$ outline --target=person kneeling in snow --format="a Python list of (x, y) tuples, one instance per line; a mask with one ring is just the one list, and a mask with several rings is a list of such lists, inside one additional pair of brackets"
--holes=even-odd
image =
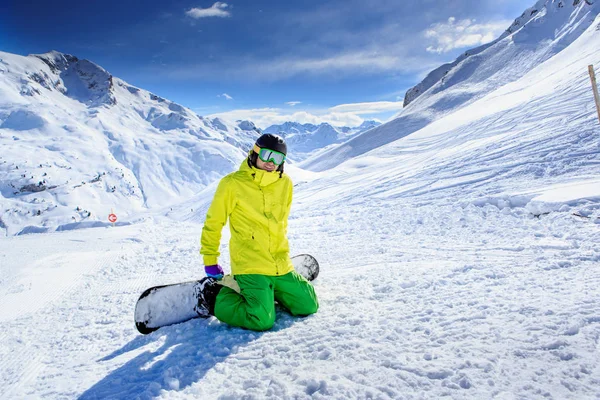
[[(268, 330), (273, 326), (275, 319), (275, 300), (295, 316), (306, 316), (318, 311), (318, 302), (313, 286), (294, 270), (289, 254), (289, 244), (287, 238), (288, 217), (290, 212), (293, 187), (291, 179), (283, 171), (287, 150), (284, 140), (276, 135), (264, 134), (257, 139), (253, 148), (238, 170), (222, 178), (218, 186), (212, 203), (208, 211), (202, 232), (200, 253), (203, 257), (207, 277), (201, 280), (202, 289), (197, 310), (206, 316), (213, 315), (221, 321), (231, 325), (258, 331)], [(222, 229), (229, 218), (231, 235), (230, 245), (231, 271), (240, 292), (225, 285), (221, 280), (224, 274), (223, 269), (217, 264)]]

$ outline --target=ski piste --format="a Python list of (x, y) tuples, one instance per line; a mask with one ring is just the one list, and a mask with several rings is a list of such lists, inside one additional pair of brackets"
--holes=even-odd
[[(195, 318), (201, 317), (196, 310), (199, 292), (199, 280), (152, 287), (147, 289), (140, 295), (135, 308), (135, 326), (141, 334), (148, 334), (162, 327), (179, 323)], [(313, 256), (306, 254), (301, 254), (291, 258), (295, 271), (311, 282), (317, 278), (320, 269), (318, 262)], [(227, 286), (235, 290), (240, 291), (232, 275), (226, 275), (220, 282), (223, 286)]]

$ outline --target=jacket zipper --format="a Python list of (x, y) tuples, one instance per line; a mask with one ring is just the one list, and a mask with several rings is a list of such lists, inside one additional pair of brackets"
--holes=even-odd
[[(268, 249), (269, 253), (272, 257), (275, 263), (276, 271), (276, 276), (280, 276), (279, 269), (277, 262), (273, 256), (271, 251), (271, 236), (270, 223), (270, 219), (265, 212), (265, 217), (267, 217), (267, 226), (269, 242), (268, 245)], [(259, 189), (261, 192), (263, 199), (263, 204), (266, 209), (266, 196), (264, 191), (262, 187), (259, 185)]]

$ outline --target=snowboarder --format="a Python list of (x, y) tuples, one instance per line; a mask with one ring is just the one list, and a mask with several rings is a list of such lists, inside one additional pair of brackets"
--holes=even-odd
[[(270, 329), (275, 321), (275, 300), (295, 316), (305, 316), (315, 313), (318, 308), (318, 301), (313, 286), (294, 270), (289, 254), (287, 235), (288, 218), (291, 206), (293, 186), (290, 177), (283, 172), (288, 147), (280, 136), (270, 134), (264, 134), (259, 137), (238, 171), (225, 176), (219, 183), (212, 203), (207, 213), (201, 237), (201, 249), (207, 277), (203, 279), (198, 308), (228, 324), (253, 330), (262, 331)], [(231, 272), (239, 286), (240, 292), (219, 284), (219, 280), (223, 278), (224, 272), (218, 261), (221, 232), (228, 219), (231, 235), (230, 244)]]

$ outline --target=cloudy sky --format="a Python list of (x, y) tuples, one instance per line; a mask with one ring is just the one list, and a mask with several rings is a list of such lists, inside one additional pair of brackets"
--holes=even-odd
[(197, 0), (158, 1), (154, 0), (52, 1), (11, 1), (0, 10), (0, 50), (24, 55), (55, 50), (91, 60), (129, 83), (180, 103), (203, 115), (219, 115), (234, 119), (251, 119), (262, 128), (289, 120), (316, 123), (325, 121), (338, 125), (357, 125), (366, 119), (387, 120), (400, 110), (405, 91), (416, 84), (431, 70), (455, 58), (466, 50), (495, 39), (534, 1), (512, 0), (307, 0), (299, 1), (253, 0), (220, 2)]

